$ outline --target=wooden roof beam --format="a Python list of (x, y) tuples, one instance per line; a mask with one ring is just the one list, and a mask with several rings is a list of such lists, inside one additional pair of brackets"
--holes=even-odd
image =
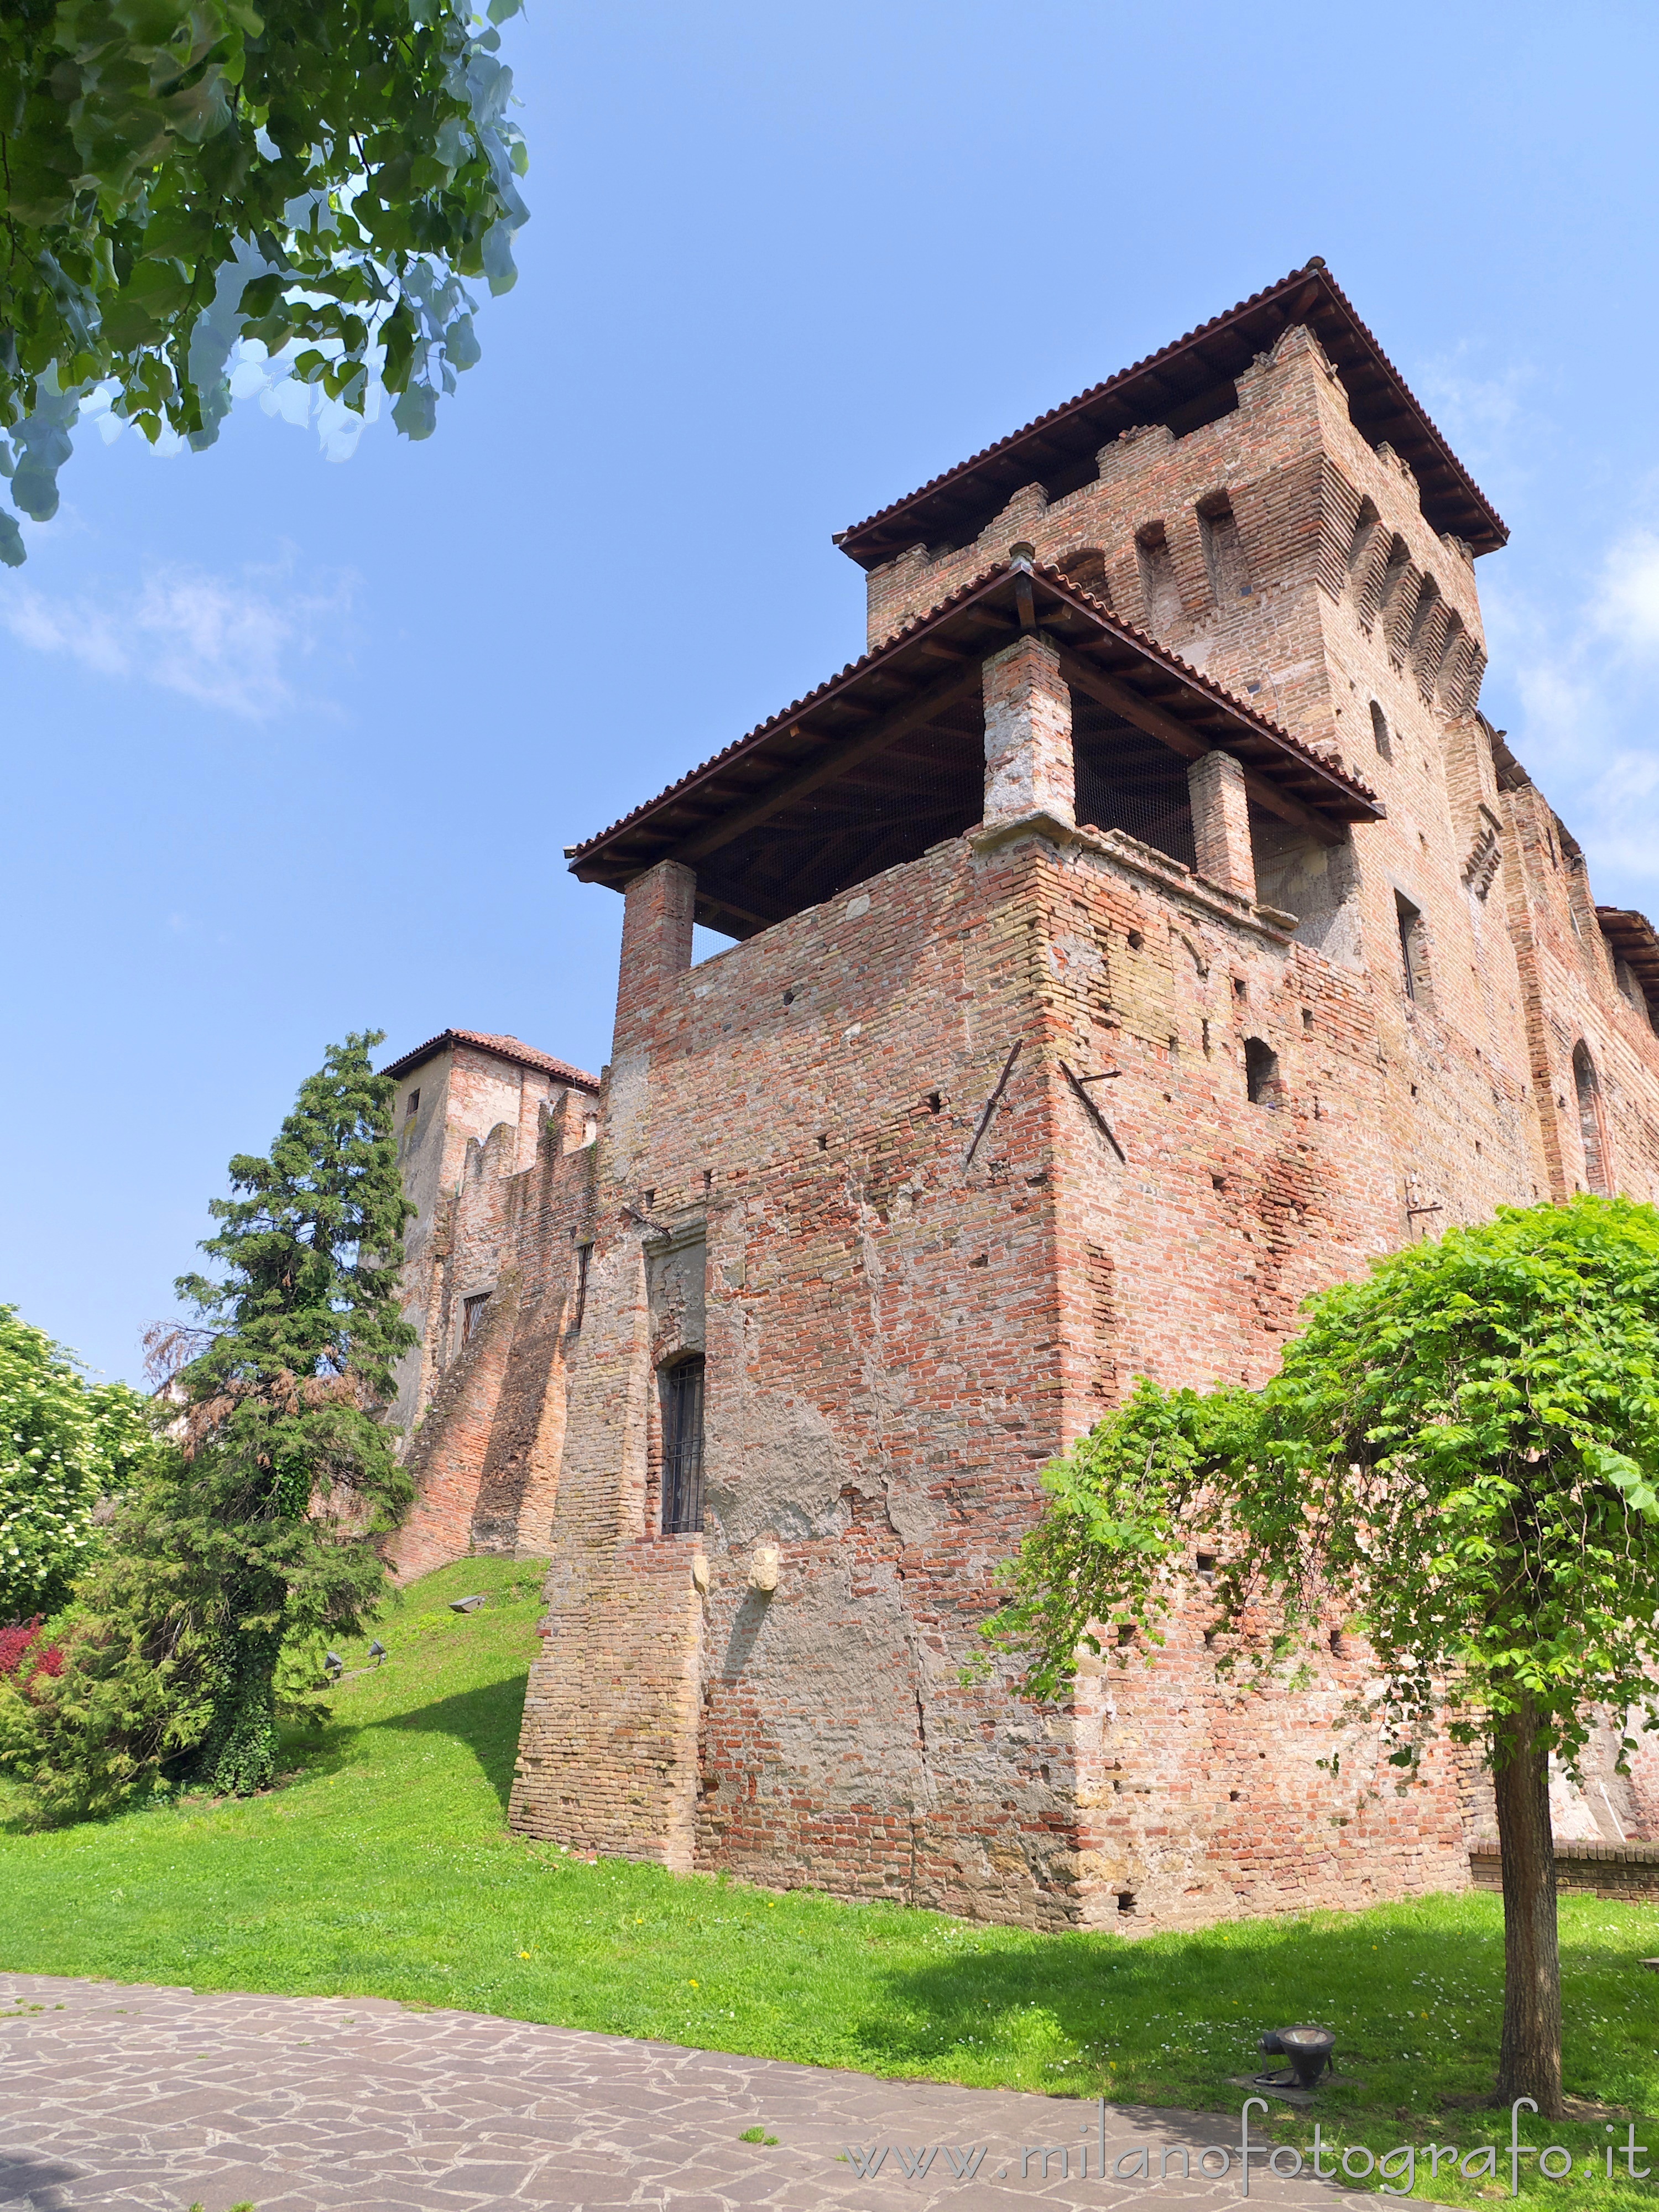
[(680, 843), (672, 857), (691, 866), (902, 737), (981, 684), (981, 666), (976, 660), (966, 668), (957, 668), (845, 744), (830, 746), (814, 767), (776, 782), (769, 793)]
[[(696, 906), (710, 913), (722, 915), (756, 928), (769, 928), (786, 917), (782, 911), (762, 915), (724, 897), (703, 891), (700, 886), (696, 902)], [(721, 926), (716, 922), (703, 925), (718, 928)]]
[[(1127, 684), (1090, 667), (1070, 653), (1060, 653), (1060, 672), (1067, 682), (1191, 762), (1215, 749), (1175, 717), (1144, 700)], [(1301, 829), (1328, 848), (1341, 844), (1343, 834), (1298, 800), (1242, 763), (1248, 794), (1268, 811)]]

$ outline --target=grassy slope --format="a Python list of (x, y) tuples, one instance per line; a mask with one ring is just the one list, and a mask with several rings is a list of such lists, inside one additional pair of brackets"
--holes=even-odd
[[(1490, 2087), (1502, 1990), (1498, 1902), (1485, 1894), (1126, 1941), (1112, 1934), (1044, 1938), (886, 1905), (856, 1906), (804, 1892), (783, 1896), (613, 1860), (592, 1865), (508, 1837), (502, 1817), (538, 1600), (533, 1567), (474, 1560), (425, 1578), (381, 1624), (389, 1662), (342, 1686), (327, 1733), (295, 1746), (296, 1767), (282, 1789), (253, 1802), (185, 1803), (52, 1832), (27, 1833), (15, 1816), (0, 1837), (0, 1967), (270, 1992), (365, 1994), (886, 2074), (1237, 2112), (1226, 2075), (1254, 2070), (1254, 2037), (1264, 2027), (1312, 2017), (1336, 2029), (1343, 2068), (1362, 2081), (1322, 2094), (1327, 2123), (1346, 2142), (1484, 2142), (1507, 2131), (1507, 2115), (1440, 2112), (1440, 2100)], [(1634, 1963), (1659, 1948), (1659, 1913), (1569, 1898), (1562, 1907), (1568, 2088), (1637, 2113), (1659, 2112), (1659, 1979)], [(1598, 2207), (1651, 2200), (1654, 2185), (1577, 2180), (1568, 2196)], [(1524, 2133), (1584, 2150), (1608, 2140), (1601, 2120)], [(1452, 2180), (1443, 2166), (1434, 2197), (1469, 2203), (1508, 2187)], [(453, 1615), (447, 1601), (476, 1589), (493, 1594), (481, 1613)], [(1277, 2123), (1285, 2141), (1306, 2139), (1300, 2114)]]

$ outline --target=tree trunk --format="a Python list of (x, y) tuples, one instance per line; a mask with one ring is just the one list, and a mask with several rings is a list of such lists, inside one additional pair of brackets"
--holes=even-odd
[(275, 1719), (275, 1677), (281, 1650), (281, 1632), (229, 1630), (227, 1634), (222, 1658), (220, 1683), (211, 1723), (192, 1765), (192, 1780), (221, 1795), (246, 1796), (269, 1786), (275, 1776), (277, 1742)]
[(1549, 1805), (1547, 1750), (1534, 1743), (1539, 1719), (1531, 1700), (1523, 1697), (1495, 1749), (1493, 1778), (1501, 1859), (1504, 1923), (1505, 1990), (1498, 2090), (1503, 2102), (1531, 2097), (1544, 2118), (1562, 2118), (1560, 1986), (1556, 1879)]

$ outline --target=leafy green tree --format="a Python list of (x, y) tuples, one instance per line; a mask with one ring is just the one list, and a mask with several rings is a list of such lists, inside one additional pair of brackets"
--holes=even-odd
[[(212, 442), (231, 402), (227, 366), (239, 338), (297, 350), (291, 372), (361, 415), (374, 379), (395, 395), (397, 427), (416, 439), (432, 431), (438, 395), (480, 356), (465, 279), (482, 277), (498, 293), (514, 282), (511, 238), (528, 216), (516, 184), (526, 164), (522, 137), (505, 115), (512, 88), (495, 27), (520, 0), (490, 0), (489, 26), (456, 0), (9, 0), (0, 13), (0, 179), (7, 240), (0, 261), (0, 464), (18, 509), (49, 520), (81, 401), (100, 386), (153, 441), (166, 425), (199, 447)], [(24, 552), (16, 521), (0, 511), (0, 560), (18, 566)]]
[[(1224, 1652), (1263, 1667), (1304, 1662), (1333, 1619), (1370, 1638), (1378, 1682), (1364, 1711), (1382, 1722), (1405, 1784), (1431, 1732), (1483, 1746), (1492, 1771), (1502, 1856), (1507, 1973), (1498, 2094), (1533, 2098), (1547, 2117), (1561, 2112), (1559, 1964), (1548, 1777), (1551, 1753), (1572, 1774), (1599, 1714), (1659, 1725), (1659, 1217), (1651, 1206), (1584, 1195), (1564, 1206), (1502, 1210), (1497, 1221), (1407, 1249), (1310, 1301), (1278, 1376), (1261, 1390), (1165, 1391), (1147, 1382), (1048, 1472), (1051, 1504), (1007, 1572), (1012, 1598), (987, 1626), (992, 1646), (1022, 1655), (1027, 1689), (1048, 1699), (1066, 1695), (1081, 1651), (1143, 1636), (1154, 1666), (1163, 1623), (1179, 1601), (1212, 1601)], [(1199, 1537), (1218, 1559), (1213, 1589), (1192, 1580)]]
[(15, 1306), (0, 1306), (0, 1626), (58, 1610), (100, 1550), (94, 1512), (100, 1498), (121, 1490), (154, 1443), (148, 1401), (123, 1383), (88, 1386), (74, 1356), (19, 1318)]
[(202, 1316), (170, 1386), (179, 1409), (173, 1446), (122, 1504), (108, 1555), (56, 1638), (65, 1656), (60, 1676), (0, 1693), (0, 1748), (33, 1780), (40, 1805), (54, 1814), (111, 1809), (164, 1772), (224, 1793), (248, 1794), (273, 1778), (284, 1655), (314, 1675), (318, 1640), (358, 1632), (386, 1593), (382, 1546), (412, 1493), (381, 1413), (393, 1393), (392, 1364), (415, 1337), (399, 1314), (398, 1271), (407, 1216), (392, 1131), (392, 1084), (368, 1064), (379, 1032), (351, 1036), (304, 1085), (268, 1158), (238, 1156), (229, 1164), (234, 1197), (211, 1202), (220, 1229), (203, 1247), (221, 1272), (183, 1277), (178, 1287)]

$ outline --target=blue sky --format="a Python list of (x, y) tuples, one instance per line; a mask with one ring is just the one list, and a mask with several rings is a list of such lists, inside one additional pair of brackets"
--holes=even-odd
[(168, 1308), (233, 1151), (264, 1149), (301, 1078), (349, 1027), (384, 1027), (391, 1053), (450, 1024), (511, 1032), (597, 1070), (607, 1054), (621, 901), (568, 878), (561, 854), (858, 653), (863, 581), (830, 534), (1320, 252), (1513, 528), (1511, 546), (1479, 566), (1494, 656), (1482, 702), (1586, 845), (1599, 896), (1659, 912), (1659, 767), (1650, 699), (1659, 669), (1659, 288), (1654, 282), (1659, 13), (1640, 5), (1119, 6), (1108, 0), (763, 6), (532, 5), (506, 33), (532, 159), (518, 289), (479, 315), (484, 356), (419, 447), (374, 424), (346, 462), (250, 398), (210, 453), (169, 459), (85, 429), (25, 569), (0, 573), (0, 679), (8, 750), (11, 1079), (0, 1090), (12, 1195), (0, 1219), (0, 1293), (106, 1373), (137, 1376), (139, 1329)]

